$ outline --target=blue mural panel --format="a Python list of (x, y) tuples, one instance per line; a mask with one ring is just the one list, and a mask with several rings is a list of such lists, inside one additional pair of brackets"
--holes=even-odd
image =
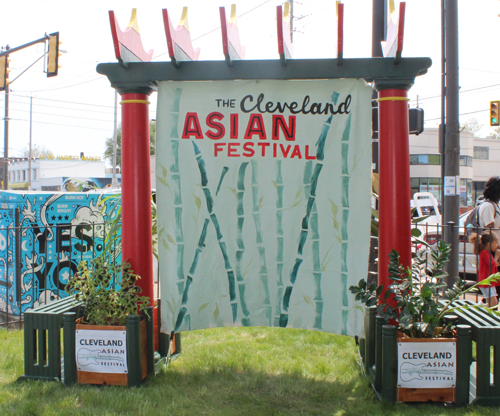
[[(113, 220), (119, 199), (108, 198), (113, 194), (91, 193), (43, 193), (0, 192), (0, 311), (6, 312), (7, 304), (9, 305), (9, 313), (18, 314), (27, 310), (66, 296), (64, 289), (67, 282), (74, 274), (80, 261), (93, 259), (103, 253), (105, 245), (105, 239), (108, 228), (105, 223)], [(120, 247), (116, 247), (110, 254), (112, 261), (119, 261)]]

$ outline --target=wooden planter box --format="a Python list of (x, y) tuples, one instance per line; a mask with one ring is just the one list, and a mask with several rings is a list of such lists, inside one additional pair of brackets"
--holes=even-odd
[[(82, 384), (97, 384), (129, 386), (137, 384), (137, 380), (131, 382), (129, 373), (135, 373), (134, 379), (140, 376), (139, 382), (146, 378), (148, 371), (148, 347), (147, 318), (142, 318), (137, 328), (132, 328), (128, 321), (126, 326), (103, 326), (82, 324), (80, 319), (76, 321), (75, 329), (76, 335), (75, 349), (76, 367), (76, 382)], [(109, 369), (114, 369), (110, 373)]]
[[(376, 314), (376, 307), (367, 307), (365, 311), (365, 333), (363, 361), (366, 371), (370, 378), (373, 389), (378, 398), (390, 402), (448, 402), (463, 406), (469, 404), (469, 392), (470, 368), (472, 357), (471, 327), (467, 325), (456, 325), (457, 333), (456, 338), (417, 339), (405, 338), (398, 334), (396, 326), (392, 325), (386, 325), (384, 320)], [(437, 362), (430, 356), (434, 357), (436, 351), (445, 355), (437, 355)], [(454, 352), (455, 362), (451, 359)], [(427, 385), (422, 385), (417, 382), (423, 382)]]
[(457, 358), (457, 338), (439, 338), (435, 339), (425, 338), (397, 337), (398, 352), (397, 402), (455, 402), (456, 398)]

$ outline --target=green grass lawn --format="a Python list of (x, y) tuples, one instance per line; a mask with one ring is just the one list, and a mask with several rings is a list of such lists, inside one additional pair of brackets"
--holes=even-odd
[(140, 388), (84, 386), (66, 387), (58, 383), (33, 381), (16, 383), (17, 378), (23, 374), (23, 332), (0, 329), (0, 416), (15, 415), (191, 415), (379, 415), (498, 415), (498, 408), (477, 407), (457, 408), (441, 405), (394, 405), (379, 402), (360, 373), (357, 363), (357, 352), (352, 338), (302, 330), (257, 328), (222, 328), (182, 334), (182, 355), (157, 376), (149, 378)]

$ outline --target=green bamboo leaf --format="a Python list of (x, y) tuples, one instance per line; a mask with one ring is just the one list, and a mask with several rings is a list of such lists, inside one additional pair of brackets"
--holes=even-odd
[(175, 245), (176, 245), (175, 241), (171, 235), (169, 234), (167, 234), (167, 238), (169, 242)]
[(249, 271), (249, 268), (253, 261), (253, 257), (247, 265), (243, 273), (243, 276), (244, 278)]
[(159, 165), (161, 169), (163, 178), (165, 178), (166, 179), (168, 174), (168, 170), (161, 164), (159, 164)]
[(262, 201), (263, 203), (264, 196), (262, 196), (259, 200), (259, 205), (258, 203), (259, 207), (262, 207), (263, 206)]
[(200, 210), (202, 203), (201, 199), (197, 196), (193, 194), (193, 195), (195, 199), (195, 203), (198, 209), (199, 210)]
[(307, 303), (312, 306), (314, 306), (312, 301), (310, 297), (306, 295), (303, 294), (303, 297), (306, 302)]
[(273, 180), (272, 183), (275, 188), (276, 190), (277, 188), (277, 182)]
[(158, 182), (165, 186), (168, 186), (167, 182), (160, 176), (158, 175), (157, 174), (157, 178), (156, 178)]
[(229, 187), (228, 188), (236, 197), (237, 193), (237, 190), (233, 188)]
[(359, 305), (356, 305), (352, 308), (355, 309), (356, 309), (364, 313), (364, 310), (362, 306), (358, 304)]
[(288, 209), (294, 208), (295, 207), (299, 205), (300, 204), (300, 200), (298, 201), (297, 201), (292, 205), (291, 206), (284, 209), (282, 210), (284, 211)]
[(206, 304), (201, 305), (198, 311), (198, 314), (202, 312), (204, 309), (208, 307), (209, 303), (204, 303)]
[(331, 205), (331, 210), (334, 217), (336, 217), (336, 216), (338, 212), (338, 208), (336, 204), (330, 199), (329, 198)]
[(335, 230), (339, 231), (339, 225), (338, 221), (334, 218), (333, 219), (333, 223)]
[(302, 192), (302, 188), (301, 186), (295, 196), (295, 200), (297, 201), (300, 196)]
[(220, 313), (218, 305), (216, 305), (216, 307), (214, 311), (214, 321), (216, 321)]
[(170, 248), (167, 242), (163, 239), (161, 239), (163, 247), (168, 250), (170, 251)]

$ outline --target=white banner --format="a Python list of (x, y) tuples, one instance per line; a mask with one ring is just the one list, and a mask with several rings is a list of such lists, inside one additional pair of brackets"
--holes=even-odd
[(76, 363), (79, 371), (105, 373), (128, 373), (127, 360), (126, 337), (126, 331), (108, 330), (82, 330), (80, 329), (76, 331)]
[(456, 373), (456, 342), (398, 342), (398, 387), (407, 388), (450, 388), (455, 387)]
[(351, 335), (361, 332), (363, 324), (362, 307), (356, 305), (347, 287), (367, 277), (370, 225), (371, 172), (371, 88), (358, 80), (284, 81), (160, 82), (158, 95), (156, 172), (162, 314), (162, 331), (166, 333), (221, 326), (268, 326), (306, 328)]

